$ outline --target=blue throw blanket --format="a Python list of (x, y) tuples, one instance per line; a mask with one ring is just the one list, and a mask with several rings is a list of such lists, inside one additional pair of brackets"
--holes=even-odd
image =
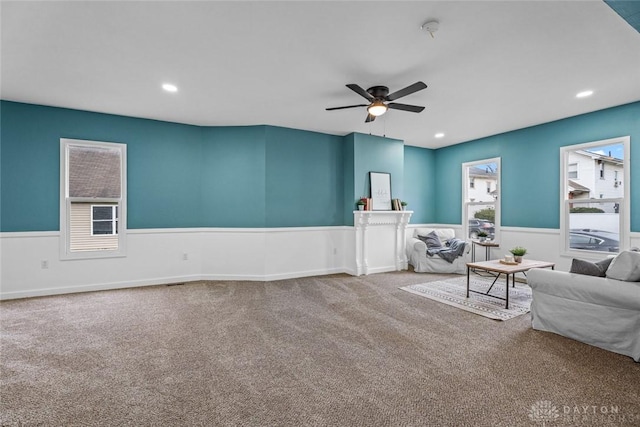
[(463, 254), (465, 247), (466, 243), (464, 240), (453, 238), (446, 242), (446, 246), (438, 248), (427, 249), (427, 255), (432, 256), (436, 254), (447, 261), (452, 264), (455, 259)]

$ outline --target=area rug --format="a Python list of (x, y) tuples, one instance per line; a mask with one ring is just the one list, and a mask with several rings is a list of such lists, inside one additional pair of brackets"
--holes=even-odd
[[(517, 283), (514, 289), (510, 283), (509, 296), (509, 309), (505, 309), (505, 301), (486, 295), (471, 292), (470, 297), (466, 299), (466, 275), (445, 280), (407, 286), (399, 288), (408, 292), (496, 320), (507, 320), (530, 312), (531, 296), (531, 288), (525, 284)], [(471, 278), (470, 289), (486, 293), (493, 281), (493, 277), (485, 277), (472, 274)], [(490, 294), (505, 298), (505, 277), (501, 276), (491, 290)]]

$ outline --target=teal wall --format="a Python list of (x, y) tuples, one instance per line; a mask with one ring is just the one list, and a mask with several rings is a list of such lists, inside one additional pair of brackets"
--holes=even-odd
[(402, 199), (408, 203), (407, 209), (414, 211), (410, 222), (420, 224), (433, 223), (435, 215), (436, 186), (435, 163), (435, 150), (426, 149), (410, 146), (404, 146), (404, 194)]
[(3, 101), (0, 105), (1, 120), (0, 137), (0, 231), (54, 231), (59, 229), (59, 156), (60, 138), (66, 138), (125, 143), (127, 147), (128, 228), (241, 227), (342, 226), (344, 217), (343, 154), (343, 137), (269, 126), (223, 127), (202, 127), (74, 110)]
[(631, 199), (631, 231), (640, 231), (640, 185), (640, 157), (640, 102), (629, 104), (489, 137), (436, 150), (435, 155), (435, 172), (438, 179), (435, 219), (436, 223), (461, 224), (461, 163), (493, 157), (501, 157), (502, 175), (502, 226), (559, 229), (559, 193), (560, 147), (623, 136), (631, 136), (630, 164), (632, 192)]
[(355, 133), (347, 134), (343, 139), (343, 217), (343, 224), (348, 225), (353, 225), (353, 211), (357, 208), (355, 205), (356, 201), (367, 194), (360, 192), (361, 193), (356, 192), (355, 183), (355, 176), (354, 165), (355, 159), (354, 155), (355, 137)]
[(268, 201), (266, 208), (266, 227), (334, 226), (342, 225), (343, 211), (343, 190), (342, 180), (343, 168), (342, 137), (306, 131), (275, 127), (266, 127), (266, 197)]
[[(627, 135), (631, 136), (631, 188), (640, 189), (640, 147), (640, 102), (625, 105), (435, 150), (404, 146), (402, 141), (355, 133), (343, 137), (269, 126), (223, 127), (201, 127), (74, 110), (2, 101), (0, 105), (0, 231), (53, 231), (59, 229), (59, 139), (68, 138), (127, 143), (128, 154), (128, 228), (239, 227), (274, 227), (352, 225), (355, 202), (360, 196), (369, 195), (368, 171), (391, 172), (392, 197), (406, 200), (413, 211), (412, 223), (461, 224), (461, 163), (493, 157), (502, 158), (502, 226), (559, 228), (559, 148), (563, 146)], [(640, 191), (634, 191), (631, 198), (631, 231), (640, 231)]]
[(364, 134), (354, 133), (345, 137), (344, 148), (345, 167), (344, 171), (345, 181), (345, 199), (344, 221), (345, 225), (353, 225), (353, 210), (356, 209), (355, 203), (362, 196), (370, 197), (369, 172), (386, 172), (391, 174), (391, 188), (392, 198), (402, 198), (404, 183), (404, 141)]
[(202, 158), (192, 172), (201, 171), (201, 183), (202, 216), (201, 227), (256, 227), (261, 228), (266, 226), (266, 206), (267, 202), (265, 182), (266, 164), (266, 126), (253, 126), (249, 127), (212, 127), (203, 129)]
[(163, 227), (189, 227), (200, 225), (199, 193), (200, 175), (193, 172), (193, 165), (199, 165), (201, 154), (201, 131), (199, 127), (156, 121), (3, 101), (1, 105), (0, 154), (1, 201), (0, 231), (50, 231), (59, 229), (60, 138), (82, 139), (126, 143), (129, 168), (128, 173), (128, 228)]
[(392, 198), (398, 198), (402, 199), (404, 186), (404, 146), (403, 141), (376, 136), (356, 133), (354, 136), (354, 190), (357, 198), (361, 195), (365, 195), (370, 196), (369, 177), (369, 172), (387, 172), (391, 174), (391, 188)]

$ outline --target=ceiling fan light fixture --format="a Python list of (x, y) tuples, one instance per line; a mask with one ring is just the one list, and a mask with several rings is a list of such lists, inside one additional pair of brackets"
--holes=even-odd
[(388, 108), (383, 102), (379, 100), (376, 100), (372, 102), (372, 103), (367, 109), (368, 113), (373, 116), (379, 116), (385, 113), (387, 113), (386, 112)]

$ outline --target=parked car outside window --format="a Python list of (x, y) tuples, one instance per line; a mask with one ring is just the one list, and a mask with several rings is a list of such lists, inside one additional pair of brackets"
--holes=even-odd
[(469, 220), (469, 237), (474, 239), (478, 237), (478, 232), (483, 231), (487, 233), (489, 239), (493, 239), (495, 236), (495, 228), (494, 224), (487, 220), (474, 218)]
[(610, 252), (619, 252), (619, 234), (595, 229), (571, 229), (569, 239), (571, 249), (589, 250), (593, 251)]

